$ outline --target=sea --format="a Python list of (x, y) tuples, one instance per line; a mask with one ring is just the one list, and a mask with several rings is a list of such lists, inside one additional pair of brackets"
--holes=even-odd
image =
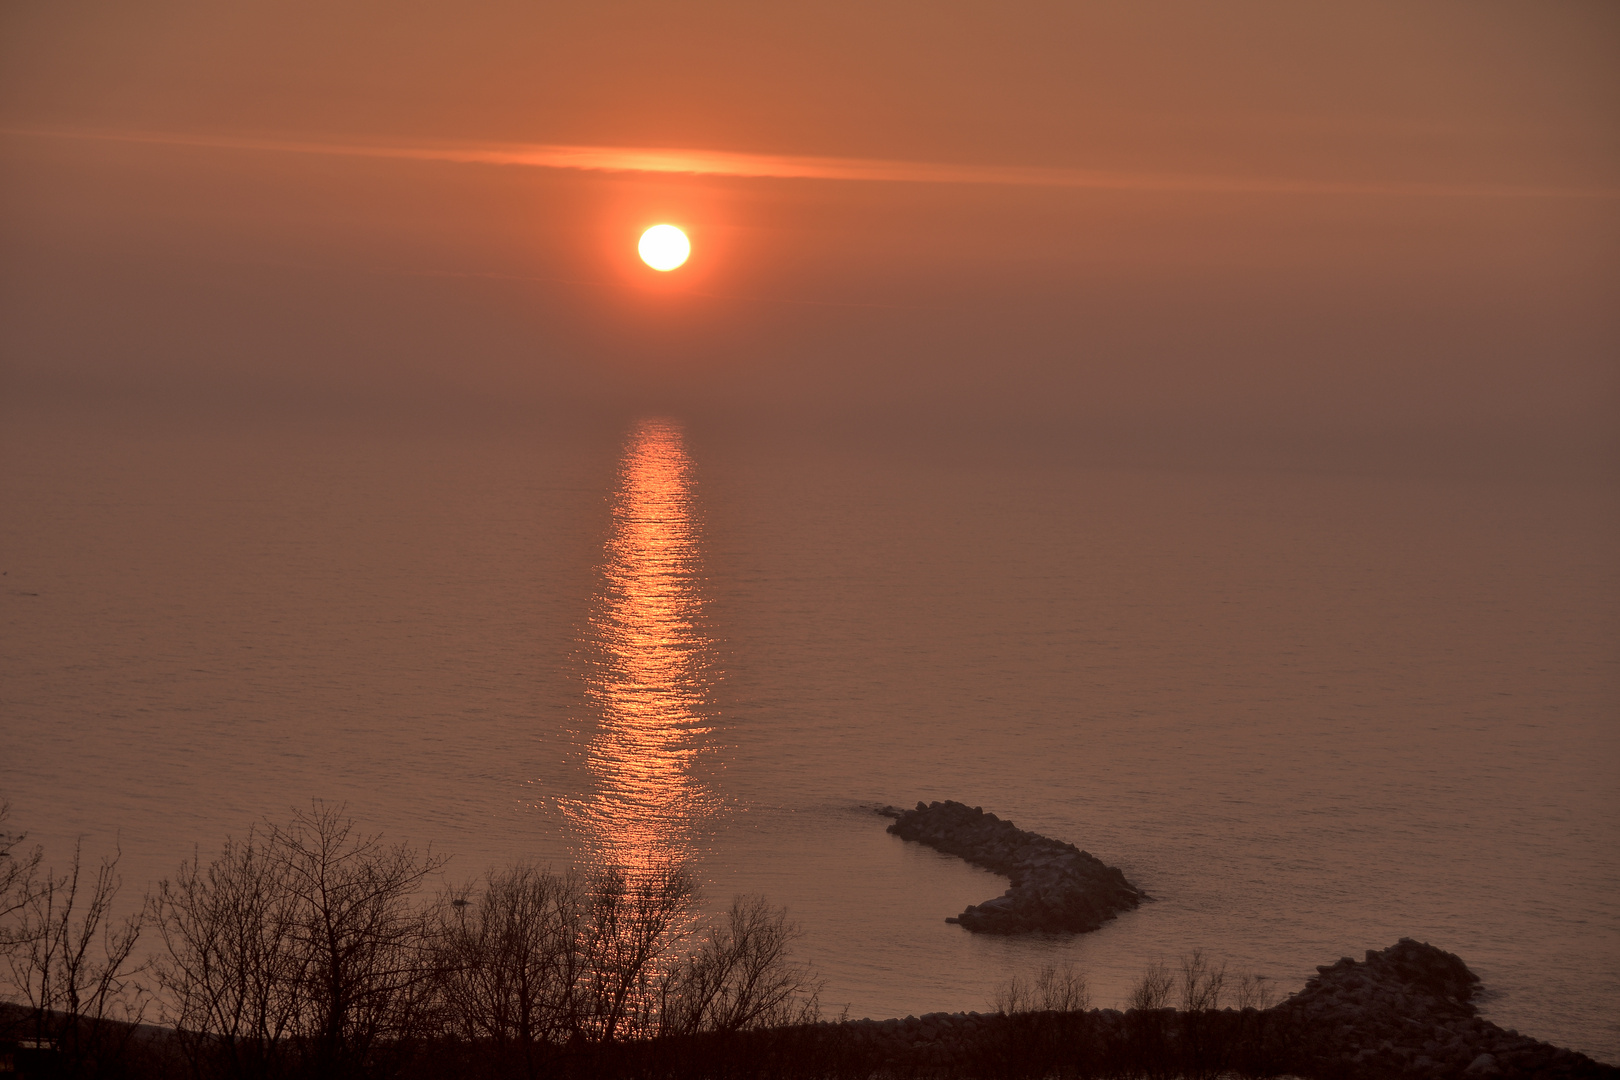
[[(1612, 479), (1206, 461), (1142, 462), (953, 441), (948, 430), (887, 439), (660, 415), (462, 425), (223, 419), (162, 423), (49, 409), (7, 414), (0, 447), (0, 799), (50, 863), (118, 855), (126, 905), (229, 836), (320, 801), (344, 806), (362, 828), (446, 857), (445, 884), (512, 863), (690, 864), (712, 909), (745, 892), (787, 907), (829, 1018), (988, 1009), (999, 984), (1045, 965), (1073, 965), (1099, 1007), (1120, 1003), (1147, 966), (1201, 952), (1287, 996), (1323, 965), (1412, 936), (1459, 954), (1484, 981), (1484, 1015), (1519, 1032), (1620, 1062), (1620, 502)], [(887, 834), (877, 807), (954, 798), (1096, 854), (1154, 897), (1090, 935), (976, 936), (945, 919), (1006, 889), (1005, 879)]]

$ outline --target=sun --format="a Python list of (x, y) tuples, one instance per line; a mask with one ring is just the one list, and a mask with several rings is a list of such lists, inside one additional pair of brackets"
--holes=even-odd
[(685, 234), (677, 227), (667, 224), (659, 224), (647, 229), (640, 238), (638, 249), (641, 259), (657, 271), (671, 271), (685, 263), (690, 253), (690, 244)]

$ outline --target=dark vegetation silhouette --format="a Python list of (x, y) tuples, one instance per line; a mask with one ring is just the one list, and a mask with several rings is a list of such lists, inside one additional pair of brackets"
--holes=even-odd
[(89, 869), (77, 844), (67, 871), (43, 870), (43, 851), (37, 846), (20, 856), (16, 850), (26, 837), (3, 831), (10, 806), (0, 804), (0, 927), (0, 948), (4, 953), (4, 981), (23, 1007), (10, 1025), (20, 1037), (36, 1045), (49, 1045), (62, 1075), (109, 1075), (123, 1058), (136, 1025), (140, 1023), (147, 998), (133, 979), (140, 969), (133, 957), (145, 923), (140, 912), (118, 920), (113, 910), (121, 886), (116, 854)]
[(815, 975), (791, 954), (798, 932), (783, 910), (748, 895), (705, 917), (689, 872), (675, 865), (639, 872), (594, 865), (561, 873), (523, 863), (435, 891), (444, 858), (360, 831), (343, 810), (318, 803), (281, 823), (261, 823), (208, 860), (196, 854), (140, 902), (120, 904), (116, 854), (90, 868), (78, 847), (60, 874), (0, 823), (0, 948), (9, 1003), (0, 1004), (0, 1068), (24, 1077), (223, 1080), (425, 1080), (438, 1077), (849, 1080), (913, 1077), (1052, 1078), (1515, 1076), (1613, 1077), (1617, 1070), (1494, 1027), (1468, 1004), (1477, 978), (1453, 955), (1407, 939), (1382, 952), (1324, 967), (1304, 990), (1274, 1007), (1265, 981), (1229, 973), (1200, 951), (1148, 966), (1123, 1009), (1093, 1009), (1084, 975), (1070, 967), (1046, 967), (1002, 984), (988, 1012), (873, 1021), (820, 1020)]
[(221, 855), (205, 867), (198, 857), (182, 865), (175, 879), (162, 881), (146, 909), (164, 944), (152, 966), (163, 1018), (176, 1028), (179, 1047), (196, 1074), (235, 1077), (305, 1076), (322, 1079), (390, 1073), (388, 1063), (425, 1029), (436, 1006), (436, 908), (417, 902), (425, 881), (445, 861), (359, 832), (340, 810), (319, 805), (295, 814), (289, 823), (251, 830), (242, 841), (228, 840)]
[(43, 850), (37, 846), (20, 854), (16, 850), (26, 839), (26, 834), (11, 833), (7, 825), (10, 814), (10, 802), (0, 801), (0, 948), (8, 951), (18, 942), (8, 935), (17, 932), (11, 918), (23, 907), (32, 890), (23, 884), (31, 879), (43, 857)]
[[(42, 851), (18, 852), (24, 837), (0, 833), (0, 932), (10, 1004), (0, 1014), (0, 1038), (48, 1060), (52, 1077), (178, 1075), (254, 1080), (401, 1077), (458, 1073), (526, 1078), (595, 1070), (635, 1058), (628, 1044), (739, 1035), (816, 1021), (818, 980), (790, 952), (799, 930), (761, 897), (741, 896), (715, 917), (700, 915), (692, 876), (681, 866), (656, 867), (632, 874), (605, 865), (559, 874), (523, 863), (435, 893), (428, 885), (446, 859), (360, 831), (342, 809), (318, 803), (283, 823), (264, 823), (227, 842), (212, 861), (196, 855), (119, 921), (113, 917), (120, 889), (116, 855), (90, 871), (77, 848), (67, 872), (45, 871)], [(136, 953), (144, 931), (157, 940), (147, 954)], [(143, 1028), (148, 1013), (164, 1026)]]

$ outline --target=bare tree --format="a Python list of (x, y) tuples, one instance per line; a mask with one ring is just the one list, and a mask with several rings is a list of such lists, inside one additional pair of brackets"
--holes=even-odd
[(798, 932), (782, 912), (756, 897), (739, 897), (726, 912), (695, 933), (694, 888), (688, 871), (669, 866), (630, 878), (616, 869), (559, 875), (524, 865), (487, 875), (479, 892), (467, 885), (451, 890), (439, 906), (441, 995), (452, 1028), (465, 1039), (481, 1043), (501, 1069), (536, 1077), (561, 1044), (595, 1044), (701, 1031), (732, 1032), (815, 1016), (816, 982), (789, 954)]
[(1189, 1012), (1205, 1012), (1219, 1009), (1225, 978), (1225, 965), (1213, 966), (1201, 949), (1194, 949), (1192, 953), (1181, 958), (1181, 1008)]
[(11, 810), (9, 802), (0, 801), (0, 956), (23, 943), (23, 930), (15, 918), (27, 905), (37, 884), (38, 869), (43, 857), (43, 849), (37, 845), (29, 851), (19, 854), (14, 850), (26, 840), (26, 834), (10, 832), (5, 826)]
[(365, 1076), (381, 1070), (380, 1052), (417, 1033), (431, 997), (430, 921), (415, 898), (426, 877), (443, 866), (444, 858), (420, 854), (406, 845), (385, 845), (378, 834), (360, 834), (342, 808), (316, 802), (309, 812), (297, 811), (288, 826), (268, 825), (265, 832), (274, 881), (282, 882), (295, 913), (288, 937), (301, 976), (298, 1032), (306, 1070), (319, 1080)]
[(455, 1032), (467, 1040), (487, 1039), (502, 1067), (519, 1069), (528, 1077), (538, 1076), (552, 1045), (568, 1038), (572, 1002), (579, 992), (584, 973), (584, 942), (589, 906), (587, 883), (578, 874), (558, 875), (524, 864), (486, 875), (482, 891), (475, 898), (471, 884), (452, 890), (438, 909), (441, 985), (447, 1016)]
[(165, 949), (156, 969), (159, 985), (166, 991), (165, 1012), (195, 1073), (253, 1080), (279, 1075), (286, 1056), (289, 1036), (299, 1031), (309, 1005), (303, 989), (311, 961), (308, 951), (297, 946), (301, 912), (291, 888), (285, 860), (278, 858), (260, 834), (251, 828), (244, 840), (227, 839), (221, 856), (204, 867), (198, 856), (182, 865), (174, 881), (162, 881), (151, 910)]
[(477, 897), (468, 886), (452, 890), (441, 909), (440, 947), (442, 996), (454, 1025), (464, 1034), (533, 1050), (546, 1042), (605, 1043), (648, 1035), (656, 1029), (662, 988), (674, 967), (677, 944), (689, 933), (694, 889), (690, 873), (679, 867), (656, 868), (631, 879), (616, 868), (558, 876), (526, 865), (487, 876)]
[(1032, 977), (1017, 974), (997, 988), (992, 1003), (1000, 1018), (981, 1048), (981, 1071), (1009, 1077), (1038, 1077), (1082, 1074), (1096, 1052), (1085, 1012), (1091, 1001), (1085, 977), (1071, 965), (1044, 965)]
[(1034, 989), (1038, 1008), (1044, 1011), (1067, 1013), (1082, 1012), (1089, 1008), (1090, 1002), (1089, 988), (1084, 975), (1068, 964), (1060, 966), (1045, 966), (1037, 973)]
[(682, 867), (664, 867), (646, 871), (632, 879), (616, 868), (599, 871), (592, 880), (589, 891), (589, 916), (582, 949), (583, 971), (569, 1005), (571, 1033), (587, 1041), (608, 1043), (620, 1038), (642, 1037), (656, 1032), (658, 995), (654, 984), (666, 974), (660, 965), (668, 962), (677, 940), (689, 932), (695, 889), (691, 874)]
[(122, 881), (117, 872), (118, 853), (99, 862), (93, 881), (85, 877), (81, 845), (76, 844), (70, 868), (59, 876), (52, 870), (41, 875), (32, 867), (11, 887), (22, 900), (9, 914), (7, 940), (14, 943), (7, 961), (8, 983), (29, 1008), (34, 1038), (56, 1045), (67, 1075), (80, 1075), (122, 1057), (134, 1025), (140, 1022), (145, 1003), (145, 992), (134, 979), (141, 969), (132, 958), (143, 927), (141, 911), (119, 922), (113, 912)]
[(166, 951), (157, 968), (173, 1021), (182, 1029), (181, 1042), (196, 1071), (253, 1079), (292, 1073), (323, 1079), (383, 1074), (423, 1026), (433, 998), (434, 924), (418, 895), (425, 878), (444, 861), (357, 831), (343, 809), (317, 802), (284, 825), (269, 823), (251, 830), (243, 841), (228, 840), (221, 855), (204, 868), (197, 856), (161, 887), (152, 908)]
[(1233, 1031), (1226, 1018), (1218, 1014), (1225, 980), (1225, 964), (1217, 966), (1199, 949), (1195, 949), (1180, 960), (1181, 1013), (1179, 1017), (1179, 1054), (1182, 1071), (1189, 1080), (1218, 1077), (1227, 1072), (1233, 1044)]
[(1174, 1022), (1162, 1012), (1168, 1005), (1176, 982), (1168, 966), (1163, 961), (1154, 961), (1145, 970), (1142, 978), (1131, 992), (1127, 1000), (1126, 1045), (1128, 1075), (1161, 1078), (1179, 1075), (1171, 1046)]
[(150, 910), (165, 947), (157, 968), (166, 1014), (196, 1075), (248, 1080), (382, 1076), (392, 1071), (417, 1037), (446, 1032), (460, 1040), (460, 1052), (503, 1075), (542, 1076), (562, 1049), (705, 1031), (733, 1032), (814, 1018), (819, 984), (789, 953), (799, 930), (760, 897), (739, 897), (724, 914), (704, 925), (694, 914), (695, 890), (690, 872), (676, 865), (629, 876), (616, 869), (555, 874), (527, 865), (511, 867), (423, 902), (422, 885), (443, 861), (359, 832), (343, 811), (318, 803), (286, 824), (258, 825), (206, 864), (196, 855), (160, 886)]
[(1127, 1008), (1143, 1010), (1157, 1010), (1167, 1006), (1174, 987), (1174, 979), (1168, 967), (1161, 961), (1154, 961), (1145, 971), (1142, 979), (1132, 991), (1127, 1002)]
[(1245, 974), (1239, 978), (1236, 990), (1236, 1004), (1239, 1011), (1250, 1008), (1265, 1010), (1273, 1004), (1274, 992), (1266, 976)]
[(1090, 1006), (1090, 993), (1085, 977), (1071, 965), (1045, 965), (1032, 978), (1016, 975), (998, 987), (992, 1002), (997, 1012), (1004, 1015), (1032, 1012), (1072, 1013), (1085, 1011)]
[(1236, 1075), (1243, 1077), (1266, 1077), (1278, 1075), (1280, 1062), (1287, 1045), (1286, 1031), (1280, 1031), (1268, 1011), (1274, 1000), (1273, 988), (1266, 976), (1245, 974), (1239, 978), (1235, 992), (1237, 1009), (1236, 1024), (1230, 1063)]
[(702, 934), (695, 948), (664, 978), (660, 991), (660, 1030), (664, 1033), (687, 1033), (700, 1030), (727, 1032), (813, 1020), (817, 1014), (820, 983), (808, 968), (792, 960), (791, 948), (802, 932), (788, 921), (785, 909), (771, 907), (763, 896), (737, 896), (727, 911)]

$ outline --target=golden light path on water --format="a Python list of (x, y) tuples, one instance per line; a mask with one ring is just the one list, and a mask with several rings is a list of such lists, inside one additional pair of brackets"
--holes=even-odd
[(563, 810), (581, 841), (599, 858), (633, 873), (690, 858), (696, 825), (717, 807), (717, 797), (694, 771), (713, 721), (710, 689), (716, 674), (713, 643), (700, 626), (703, 606), (700, 531), (693, 503), (691, 463), (677, 424), (654, 420), (641, 422), (628, 439), (621, 460), (597, 593), (581, 654), (595, 728), (583, 752), (592, 791), (583, 799), (563, 801)]

